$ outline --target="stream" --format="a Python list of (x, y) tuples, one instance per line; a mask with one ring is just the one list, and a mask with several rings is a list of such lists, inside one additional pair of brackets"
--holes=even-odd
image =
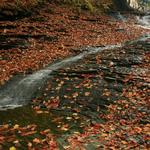
[(9, 109), (22, 106), (23, 105), (28, 104), (34, 97), (35, 93), (39, 92), (44, 86), (46, 82), (46, 81), (50, 79), (50, 75), (55, 71), (61, 68), (63, 68), (71, 64), (80, 60), (88, 55), (100, 52), (107, 49), (113, 49), (121, 46), (119, 45), (110, 45), (110, 46), (94, 48), (86, 48), (84, 52), (76, 56), (71, 57), (61, 61), (53, 64), (44, 69), (43, 69), (25, 77), (20, 77), (17, 79), (13, 79), (9, 82), (3, 87), (1, 88), (0, 93), (0, 109)]

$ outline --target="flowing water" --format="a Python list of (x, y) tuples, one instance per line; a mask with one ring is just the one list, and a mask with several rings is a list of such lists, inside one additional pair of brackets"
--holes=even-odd
[(146, 15), (141, 17), (137, 16), (137, 20), (140, 25), (140, 27), (147, 29), (150, 29), (150, 14), (148, 14)]
[(47, 80), (49, 79), (52, 72), (57, 70), (61, 68), (71, 64), (79, 60), (88, 55), (96, 53), (102, 51), (106, 49), (111, 49), (116, 48), (122, 46), (120, 45), (110, 45), (110, 46), (94, 48), (87, 48), (86, 51), (76, 56), (71, 57), (61, 61), (53, 64), (44, 69), (38, 71), (32, 74), (22, 78), (14, 79), (6, 84), (4, 87), (1, 87), (0, 92), (0, 110), (10, 109), (22, 106), (28, 104), (34, 97), (36, 93), (40, 92), (46, 83)]

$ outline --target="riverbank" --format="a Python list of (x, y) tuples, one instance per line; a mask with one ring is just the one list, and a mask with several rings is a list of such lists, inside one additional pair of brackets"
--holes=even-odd
[(3, 84), (16, 74), (21, 73), (27, 74), (42, 68), (49, 64), (55, 60), (60, 59), (72, 55), (76, 52), (71, 49), (80, 47), (93, 46), (97, 46), (122, 43), (138, 37), (147, 31), (141, 28), (134, 25), (133, 21), (130, 20), (125, 22), (121, 20), (114, 20), (116, 19), (107, 15), (92, 15), (87, 12), (78, 13), (69, 8), (65, 6), (60, 6), (52, 4), (48, 4), (47, 8), (41, 10), (38, 15), (11, 22), (12, 21), (0, 21), (1, 42), (0, 59), (0, 84)]

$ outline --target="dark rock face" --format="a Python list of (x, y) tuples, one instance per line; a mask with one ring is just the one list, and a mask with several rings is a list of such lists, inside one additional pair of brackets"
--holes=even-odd
[(2, 38), (4, 39), (1, 39), (0, 44), (0, 49), (6, 50), (14, 48), (22, 48), (23, 49), (28, 47), (29, 45), (29, 44), (26, 40), (14, 38), (10, 39), (6, 38)]
[(37, 11), (32, 11), (37, 9), (36, 8), (39, 6), (39, 3), (41, 8), (42, 8), (42, 5), (44, 1), (37, 1), (25, 0), (27, 1), (21, 0), (23, 1), (12, 0), (11, 2), (7, 0), (2, 0), (0, 6), (0, 20), (9, 20), (13, 21), (14, 20), (23, 18), (29, 16)]
[(131, 7), (129, 2), (126, 0), (112, 0), (114, 4), (115, 5), (117, 10), (120, 11), (135, 11), (135, 8)]
[(26, 10), (19, 8), (21, 9), (19, 9), (14, 6), (15, 7), (8, 6), (6, 7), (4, 7), (0, 8), (0, 21), (11, 20), (11, 21), (25, 17), (30, 16), (32, 14), (30, 10)]

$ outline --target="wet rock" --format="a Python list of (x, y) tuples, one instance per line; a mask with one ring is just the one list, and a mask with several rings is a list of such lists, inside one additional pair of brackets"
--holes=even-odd
[(15, 29), (17, 27), (14, 25), (6, 25), (8, 24), (4, 25), (5, 24), (1, 25), (0, 24), (0, 29)]
[(1, 10), (0, 11), (0, 21), (5, 21), (10, 20), (8, 21), (13, 21), (17, 19), (20, 19), (24, 17), (30, 16), (32, 14), (31, 11), (18, 10), (10, 9), (3, 9)]
[(25, 49), (29, 47), (30, 46), (30, 42), (29, 44), (28, 39), (32, 38), (42, 41), (40, 42), (47, 41), (49, 42), (56, 41), (59, 39), (55, 36), (39, 35), (23, 34), (1, 34), (0, 37), (1, 41), (0, 39), (0, 49), (6, 50), (14, 48), (20, 48)]
[(29, 47), (30, 46), (29, 42), (26, 41), (26, 40), (14, 38), (8, 39), (10, 38), (3, 38), (2, 40), (1, 38), (0, 45), (0, 51), (1, 49), (6, 50), (14, 48), (20, 48), (25, 49)]
[(45, 22), (46, 20), (46, 18), (42, 17), (34, 17), (36, 18), (31, 18), (31, 22)]

